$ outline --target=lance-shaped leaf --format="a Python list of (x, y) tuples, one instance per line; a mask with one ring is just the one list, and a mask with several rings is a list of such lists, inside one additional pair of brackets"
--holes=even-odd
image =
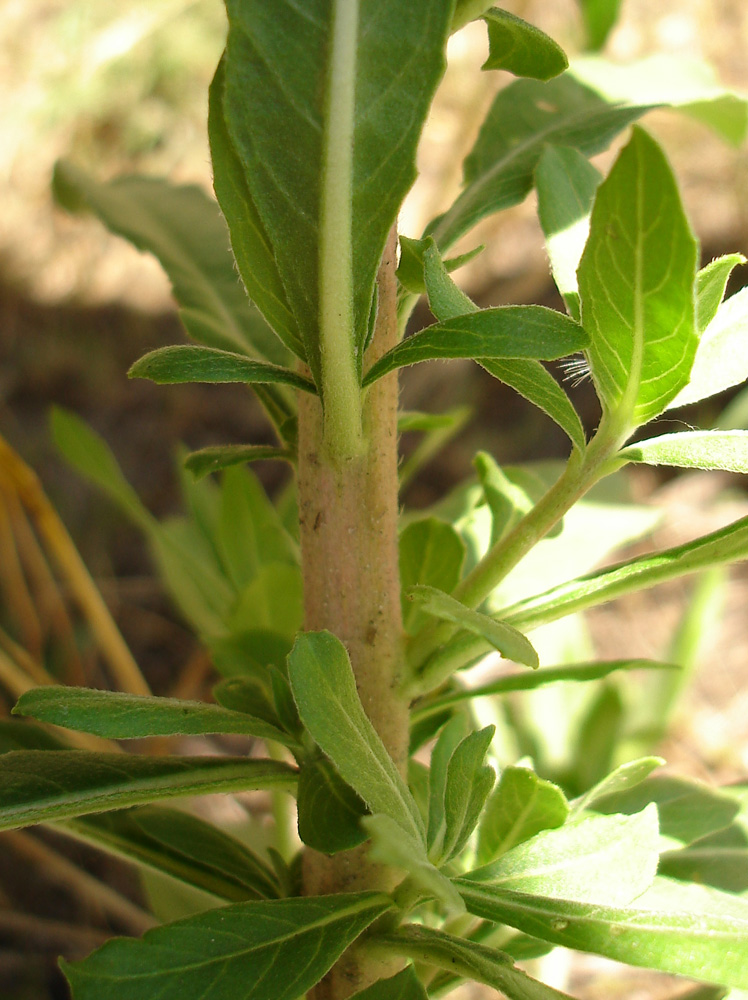
[[(576, 815), (586, 809), (593, 807), (597, 800), (609, 795), (614, 795), (634, 787), (643, 781), (651, 772), (665, 763), (664, 758), (654, 757), (644, 757), (619, 766), (572, 803), (572, 815)], [(646, 797), (637, 808), (642, 809), (651, 799)], [(634, 808), (628, 811), (633, 812), (638, 811)]]
[[(481, 363), (488, 372), (512, 387), (524, 397), (548, 414), (568, 435), (577, 448), (583, 451), (585, 444), (585, 434), (579, 417), (565, 392), (538, 360), (503, 360), (484, 358)], [(467, 313), (477, 312), (477, 307), (458, 287), (450, 277), (446, 266), (433, 239), (429, 237), (421, 242), (424, 282), (428, 294), (431, 311), (442, 322)]]
[(201, 479), (208, 475), (234, 466), (257, 461), (282, 460), (293, 463), (294, 458), (292, 452), (287, 449), (261, 445), (223, 445), (219, 446), (210, 446), (190, 453), (185, 459), (184, 464), (196, 479)]
[(279, 762), (241, 757), (170, 757), (72, 751), (29, 751), (10, 752), (0, 757), (0, 829), (10, 829), (136, 805), (167, 798), (259, 789), (273, 789), (294, 792), (298, 773), (290, 766)]
[(463, 358), (477, 359), (490, 358), (531, 358), (543, 360), (553, 360), (581, 350), (587, 346), (588, 338), (581, 327), (562, 313), (540, 306), (505, 306), (482, 310), (453, 318), (431, 326), (410, 337), (388, 352), (370, 368), (364, 379), (364, 385), (370, 384), (396, 368), (434, 359)]
[[(598, 57), (575, 60), (572, 70), (574, 76), (609, 100), (637, 104), (641, 99), (671, 106), (711, 127), (725, 140), (736, 146), (740, 146), (748, 132), (748, 101), (745, 96), (726, 89), (721, 85), (712, 66), (702, 59), (661, 53), (640, 60), (621, 63)], [(596, 0), (603, 5), (610, 0)]]
[(213, 348), (188, 345), (177, 345), (157, 349), (145, 355), (132, 365), (128, 373), (129, 377), (145, 378), (160, 384), (176, 384), (194, 382), (221, 383), (280, 383), (312, 393), (316, 391), (314, 384), (307, 378), (289, 369), (253, 360), (242, 355)]
[(230, 902), (256, 898), (277, 898), (281, 893), (277, 875), (245, 845), (213, 825), (183, 811), (155, 806), (145, 806), (126, 810), (116, 810), (66, 821), (57, 826), (67, 834), (158, 872), (168, 875), (196, 888)]
[[(455, 690), (415, 705), (412, 712), (413, 721), (422, 720), (438, 714), (461, 702), (477, 697), (506, 694), (516, 691), (533, 690), (558, 681), (588, 682), (601, 679), (618, 670), (653, 669), (679, 669), (677, 665), (650, 660), (633, 659), (569, 664), (539, 669), (531, 673), (526, 672), (507, 674), (492, 682), (469, 689)], [(483, 644), (471, 636), (467, 638), (466, 663), (488, 651), (488, 644)]]
[(568, 61), (562, 49), (553, 39), (536, 27), (513, 14), (494, 6), (482, 16), (488, 27), (489, 55), (481, 69), (488, 70), (505, 70), (517, 76), (543, 80), (548, 80), (562, 73), (568, 67)]
[[(734, 253), (716, 258), (699, 271), (697, 275), (696, 291), (697, 327), (699, 332), (703, 333), (715, 317), (723, 299), (727, 283), (734, 268), (745, 263), (746, 259), (742, 254)], [(690, 376), (693, 377), (697, 364), (701, 344)]]
[[(423, 294), (426, 290), (424, 278), (424, 253), (433, 243), (431, 236), (421, 240), (400, 236), (400, 259), (397, 271), (397, 277), (403, 287), (408, 291), (414, 294)], [(472, 250), (443, 261), (443, 265), (447, 273), (451, 273), (470, 261), (485, 249), (485, 245), (480, 245)]]
[(216, 705), (173, 698), (158, 698), (108, 691), (51, 685), (34, 688), (24, 694), (13, 709), (14, 714), (30, 716), (44, 722), (113, 739), (136, 739), (154, 736), (189, 735), (220, 733), (241, 734), (288, 745), (288, 735), (266, 721)]
[(350, 1000), (428, 1000), (427, 995), (423, 986), (410, 965), (401, 972), (392, 977), (378, 981), (366, 989), (353, 995)]
[(590, 233), (578, 270), (583, 325), (591, 340), (587, 355), (596, 389), (606, 412), (611, 414), (622, 434), (658, 415), (687, 383), (698, 341), (695, 329), (694, 283), (696, 274), (697, 246), (682, 207), (675, 179), (661, 150), (645, 132), (636, 128), (630, 141), (619, 156), (607, 179), (599, 186), (590, 221)]
[(189, 335), (199, 343), (239, 352), (280, 365), (288, 364), (289, 353), (250, 303), (237, 277), (229, 247), (226, 225), (215, 202), (196, 186), (174, 186), (160, 179), (134, 176), (121, 178), (108, 183), (99, 183), (71, 164), (62, 162), (56, 166), (54, 178), (55, 194), (65, 207), (75, 210), (86, 208), (95, 213), (112, 232), (127, 239), (139, 249), (155, 254), (168, 275), (180, 310), (180, 317)]
[(445, 250), (483, 218), (522, 201), (532, 188), (534, 170), (545, 147), (550, 144), (572, 146), (589, 157), (604, 150), (616, 135), (647, 111), (652, 105), (625, 106), (609, 104), (593, 91), (578, 82), (567, 73), (549, 82), (518, 80), (499, 92), (481, 129), (477, 142), (464, 165), (465, 189), (449, 210), (430, 225), (428, 231), (436, 240), (441, 249)]
[(339, 774), (358, 794), (372, 811), (385, 814), (397, 822), (415, 841), (425, 841), (425, 831), (416, 803), (362, 707), (347, 651), (338, 638), (326, 631), (299, 634), (288, 658), (289, 679), (302, 722), (317, 745), (330, 758)]
[(415, 960), (479, 982), (499, 990), (509, 1000), (572, 1000), (568, 995), (534, 979), (515, 966), (511, 956), (501, 951), (425, 926), (407, 925), (400, 928), (396, 934), (384, 936), (379, 940), (389, 949), (408, 956)]
[(620, 457), (630, 462), (700, 469), (716, 469), (739, 473), (748, 473), (748, 431), (738, 430), (723, 431), (695, 431), (679, 432), (648, 439), (629, 446), (619, 453)]
[(496, 777), (492, 768), (484, 764), (484, 758), (495, 732), (495, 726), (489, 726), (480, 731), (471, 733), (460, 742), (451, 755), (447, 768), (444, 795), (444, 832), (439, 851), (441, 859), (448, 861), (457, 856), (464, 847), (473, 831), (487, 798), (493, 787)]
[(652, 887), (631, 903), (623, 906), (610, 906), (569, 901), (508, 891), (459, 879), (455, 881), (470, 912), (484, 919), (508, 924), (536, 937), (574, 949), (595, 953), (624, 963), (740, 988), (748, 988), (748, 966), (744, 963), (748, 939), (748, 901), (713, 889), (680, 883), (657, 876)]
[(468, 734), (468, 721), (464, 714), (457, 713), (441, 729), (432, 752), (428, 774), (428, 817), (427, 840), (430, 857), (434, 851), (438, 852), (443, 841), (445, 828), (445, 793), (449, 762), (454, 751), (459, 744)]
[(364, 802), (341, 778), (329, 760), (321, 756), (316, 759), (305, 763), (301, 770), (297, 796), (298, 830), (300, 839), (308, 846), (329, 855), (355, 847), (367, 838), (360, 821), (367, 811)]
[(721, 304), (712, 320), (702, 334), (687, 384), (670, 404), (669, 408), (685, 405), (710, 397), (723, 390), (742, 383), (748, 378), (748, 288), (744, 288)]
[(529, 641), (522, 633), (500, 621), (467, 607), (451, 596), (432, 587), (419, 585), (411, 589), (410, 594), (426, 611), (443, 620), (451, 622), (481, 636), (506, 658), (525, 665), (535, 668), (539, 665), (538, 655)]
[(141, 940), (115, 938), (81, 962), (62, 964), (77, 1000), (93, 1000), (113, 991), (119, 1000), (142, 1000), (144, 994), (166, 1000), (182, 1000), (186, 995), (241, 1000), (295, 1000), (319, 981), (344, 951), (379, 915), (393, 905), (388, 897), (373, 892), (353, 894), (240, 903), (207, 912), (148, 931)]
[(359, 364), (368, 333), (375, 278), (385, 241), (403, 198), (415, 178), (415, 152), (423, 122), (444, 67), (444, 49), (451, 17), (450, 5), (421, 0), (404, 5), (397, 0), (315, 0), (301, 8), (290, 0), (267, 5), (230, 0), (223, 111), (231, 143), (241, 160), (252, 203), (264, 229), (306, 348), (307, 359), (320, 385), (320, 338), (327, 336), (328, 312), (336, 307), (348, 336), (345, 363)]
[(693, 541), (658, 552), (654, 555), (638, 557), (558, 586), (503, 611), (502, 619), (518, 628), (530, 629), (592, 606), (596, 606), (634, 591), (638, 591), (707, 568), (736, 561), (748, 555), (748, 516)]
[(549, 146), (543, 153), (534, 172), (538, 201), (538, 214), (546, 239), (546, 247), (555, 283), (563, 296), (572, 317), (578, 321), (580, 313), (576, 271), (589, 233), (589, 216), (601, 175), (577, 149), (569, 146)]
[(507, 767), (501, 773), (499, 784), (487, 802), (479, 828), (477, 854), (479, 864), (486, 864), (544, 830), (557, 828), (563, 825), (569, 814), (569, 805), (561, 789), (556, 785), (539, 777), (528, 767)]
[(629, 903), (651, 886), (657, 871), (659, 834), (657, 808), (652, 803), (641, 812), (626, 818), (619, 816), (598, 816), (566, 824), (558, 829), (546, 830), (512, 849), (493, 862), (465, 875), (464, 880), (486, 883), (498, 888), (581, 902), (621, 905)]

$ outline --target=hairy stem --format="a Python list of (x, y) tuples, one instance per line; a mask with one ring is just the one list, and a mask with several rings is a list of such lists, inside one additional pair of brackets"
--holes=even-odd
[[(323, 416), (318, 398), (299, 394), (299, 502), (305, 599), (305, 627), (309, 630), (329, 629), (343, 641), (349, 652), (362, 704), (392, 758), (404, 774), (408, 744), (408, 710), (406, 701), (398, 694), (403, 666), (403, 650), (397, 538), (397, 379), (394, 373), (376, 382), (367, 395), (363, 413), (364, 451), (342, 464), (324, 448)], [(305, 893), (311, 895), (372, 889), (392, 890), (396, 881), (395, 873), (367, 861), (365, 847), (329, 856), (307, 849), (304, 866)], [(310, 994), (310, 1000), (342, 1000), (389, 971), (379, 963), (353, 949)], [(379, 307), (376, 327), (367, 362), (371, 363), (397, 342), (395, 266), (396, 236), (393, 232), (386, 248), (378, 279)]]

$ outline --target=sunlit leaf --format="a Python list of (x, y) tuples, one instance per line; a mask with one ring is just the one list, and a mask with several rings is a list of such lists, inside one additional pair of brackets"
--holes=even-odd
[(737, 473), (748, 473), (748, 431), (732, 430), (728, 431), (694, 431), (678, 432), (644, 440), (624, 449), (619, 453), (621, 457), (631, 462), (687, 468), (716, 469)]
[(145, 378), (160, 384), (176, 384), (194, 382), (221, 383), (280, 383), (312, 393), (316, 391), (313, 383), (307, 378), (289, 369), (253, 360), (242, 355), (213, 348), (188, 345), (177, 345), (157, 349), (143, 356), (131, 366), (128, 375), (132, 378)]
[(563, 825), (569, 813), (569, 806), (563, 793), (558, 786), (537, 776), (532, 770), (524, 767), (507, 767), (502, 770), (499, 783), (488, 801), (479, 827), (477, 859), (482, 866), (546, 829), (554, 829)]

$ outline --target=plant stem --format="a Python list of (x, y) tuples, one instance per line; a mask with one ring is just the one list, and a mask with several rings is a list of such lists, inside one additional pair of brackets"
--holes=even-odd
[[(299, 502), (305, 599), (305, 629), (329, 629), (343, 641), (349, 653), (362, 704), (389, 753), (403, 774), (406, 767), (408, 743), (408, 713), (406, 701), (398, 694), (403, 666), (403, 651), (397, 534), (397, 379), (394, 373), (374, 384), (367, 395), (363, 414), (364, 450), (342, 467), (324, 447), (323, 416), (318, 398), (299, 394)], [(307, 848), (304, 865), (305, 892), (310, 895), (371, 889), (390, 890), (396, 885), (397, 874), (367, 861), (365, 847), (328, 857)], [(379, 304), (377, 323), (367, 362), (371, 363), (393, 346), (397, 339), (395, 267), (396, 234), (392, 232), (378, 276)], [(341, 1000), (383, 974), (383, 966), (353, 949), (310, 994), (310, 1000)]]

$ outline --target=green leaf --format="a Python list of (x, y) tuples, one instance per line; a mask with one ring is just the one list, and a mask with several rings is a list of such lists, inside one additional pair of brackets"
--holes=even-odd
[(296, 771), (288, 765), (279, 762), (239, 757), (169, 757), (59, 750), (54, 752), (29, 750), (11, 752), (0, 757), (0, 829), (10, 829), (141, 804), (161, 799), (212, 793), (270, 789), (293, 792), (296, 784)]
[(407, 787), (361, 705), (347, 651), (338, 638), (326, 631), (299, 634), (288, 658), (289, 679), (302, 722), (317, 745), (332, 761), (341, 777), (355, 790), (373, 812), (383, 813), (395, 820), (414, 841), (424, 842), (425, 833), (419, 811)]
[(709, 834), (726, 828), (739, 813), (739, 804), (727, 794), (697, 782), (670, 775), (650, 775), (635, 785), (604, 796), (597, 797), (593, 806), (596, 812), (632, 814), (643, 808), (643, 803), (656, 802), (659, 811), (661, 834), (669, 841), (687, 845)]
[[(734, 253), (716, 258), (698, 272), (696, 288), (697, 310), (697, 327), (700, 333), (704, 331), (715, 317), (722, 302), (729, 277), (735, 267), (746, 263), (746, 259), (742, 254)], [(697, 348), (697, 360), (700, 354)], [(696, 367), (696, 359), (693, 366)]]
[(660, 858), (660, 874), (683, 881), (688, 881), (739, 894), (745, 894), (748, 889), (748, 836), (745, 830), (735, 823), (723, 830), (695, 842), (688, 847), (663, 853)]
[(546, 240), (546, 246), (555, 282), (566, 303), (571, 316), (579, 322), (580, 316), (579, 299), (576, 273), (589, 232), (589, 216), (601, 175), (580, 151), (571, 146), (548, 146), (542, 154), (535, 171), (535, 183), (538, 201), (538, 215)]
[(694, 431), (678, 432), (648, 439), (629, 446), (619, 452), (619, 456), (627, 461), (655, 465), (675, 466), (683, 468), (718, 469), (738, 473), (748, 473), (748, 431), (732, 430), (728, 431)]
[(701, 570), (741, 559), (748, 553), (748, 516), (691, 542), (663, 550), (652, 556), (637, 557), (558, 586), (500, 612), (503, 620), (521, 629), (530, 629), (584, 609), (601, 604), (634, 591), (639, 591), (663, 582)]
[[(453, 527), (445, 522), (432, 517), (413, 522), (405, 527), (399, 537), (399, 563), (402, 594), (419, 584), (428, 585), (447, 592), (453, 590), (459, 581), (461, 568), (465, 558), (465, 545)], [(412, 634), (424, 623), (424, 617), (413, 603), (403, 596), (403, 618), (405, 629)]]
[(55, 405), (51, 410), (50, 425), (55, 446), (69, 464), (87, 479), (95, 484), (126, 513), (135, 524), (148, 531), (154, 520), (141, 502), (137, 494), (125, 477), (113, 453), (104, 440), (76, 415)]
[(456, 714), (441, 729), (431, 754), (429, 773), (428, 822), (427, 837), (427, 844), (429, 851), (429, 856), (438, 855), (441, 850), (446, 829), (445, 810), (445, 795), (449, 762), (455, 749), (468, 733), (468, 722), (465, 714)]
[(186, 458), (184, 463), (186, 468), (198, 479), (234, 466), (257, 461), (272, 460), (282, 460), (293, 462), (293, 453), (287, 449), (261, 445), (221, 445), (219, 446), (209, 446), (190, 453)]
[(256, 898), (277, 898), (281, 893), (276, 875), (263, 861), (241, 842), (213, 825), (183, 811), (153, 806), (147, 806), (126, 810), (117, 810), (67, 821), (59, 826), (66, 833), (158, 872), (169, 875), (191, 886), (230, 902)]
[(465, 846), (477, 823), (485, 802), (493, 787), (496, 777), (492, 768), (484, 765), (484, 758), (495, 732), (495, 726), (491, 725), (479, 731), (470, 734), (458, 744), (451, 755), (447, 768), (444, 796), (444, 835), (439, 849), (440, 858), (447, 862), (458, 855)]
[(701, 336), (688, 383), (678, 394), (670, 405), (669, 409), (699, 401), (745, 381), (748, 375), (748, 288), (744, 288), (721, 304), (714, 317)]
[(618, 18), (622, 0), (580, 0), (581, 9), (585, 28), (587, 47), (593, 50), (601, 49)]
[(665, 157), (653, 139), (638, 127), (597, 192), (590, 222), (590, 233), (578, 270), (583, 325), (592, 340), (586, 353), (595, 385), (605, 412), (612, 415), (617, 433), (625, 434), (661, 413), (687, 383), (697, 345), (693, 288), (696, 274), (697, 246), (682, 207), (677, 185)]
[(527, 514), (546, 491), (545, 483), (538, 477), (534, 477), (531, 471), (525, 468), (502, 469), (488, 452), (478, 452), (473, 459), (487, 504), (491, 511), (492, 520), (490, 545), (491, 547), (520, 521), (522, 517)]
[(620, 816), (600, 816), (566, 824), (558, 829), (546, 830), (514, 847), (495, 861), (465, 875), (464, 881), (490, 883), (492, 887), (554, 898), (615, 906), (628, 904), (651, 886), (656, 875), (659, 856), (658, 844), (659, 838), (657, 806), (651, 804), (642, 811), (624, 819)]
[(300, 772), (297, 800), (298, 808), (298, 830), (300, 839), (308, 846), (329, 855), (355, 847), (367, 839), (360, 822), (366, 814), (366, 807), (363, 801), (340, 777), (331, 763), (324, 758), (319, 757), (314, 760), (305, 763)]
[(432, 928), (410, 924), (399, 928), (396, 934), (384, 936), (380, 939), (388, 949), (404, 954), (416, 961), (428, 964), (497, 989), (509, 1000), (572, 1000), (568, 995), (534, 979), (515, 966), (512, 958), (504, 952)]
[(40, 721), (113, 739), (137, 739), (154, 736), (220, 733), (241, 734), (289, 745), (288, 735), (260, 719), (214, 705), (171, 698), (160, 698), (108, 691), (49, 685), (35, 688), (24, 694), (13, 709), (14, 714), (30, 716)]
[(374, 919), (392, 906), (388, 897), (372, 892), (366, 893), (239, 903), (150, 930), (140, 940), (119, 938), (108, 942), (82, 962), (61, 965), (77, 1000), (98, 1000), (115, 985), (117, 1000), (142, 1000), (144, 994), (166, 1000), (182, 1000), (186, 996), (232, 997), (236, 1000), (295, 1000), (319, 981), (344, 951)]
[(410, 965), (401, 972), (387, 979), (379, 980), (366, 989), (353, 995), (349, 1000), (428, 1000), (427, 995), (423, 986)]
[(748, 901), (708, 888), (674, 882), (657, 876), (652, 887), (627, 906), (608, 906), (562, 900), (508, 891), (459, 879), (455, 881), (470, 912), (485, 919), (508, 924), (542, 939), (574, 949), (591, 952), (628, 964), (741, 988), (748, 987), (748, 968), (744, 960), (748, 943)]
[(56, 165), (53, 183), (58, 200), (75, 211), (83, 207), (93, 212), (113, 232), (126, 238), (138, 248), (156, 256), (169, 277), (180, 311), (180, 317), (189, 335), (199, 343), (238, 352), (279, 365), (286, 365), (289, 359), (287, 351), (250, 303), (237, 277), (228, 243), (226, 225), (216, 204), (198, 186), (175, 186), (156, 178), (131, 176), (100, 184), (71, 164), (61, 162)]
[(459, 895), (448, 878), (437, 869), (428, 859), (423, 841), (415, 838), (407, 832), (391, 817), (383, 814), (376, 814), (362, 818), (361, 823), (371, 838), (372, 843), (368, 856), (370, 860), (401, 869), (408, 873), (411, 882), (421, 890), (426, 897), (438, 900), (451, 912), (464, 913), (464, 906)]
[(437, 320), (444, 321), (459, 316), (480, 311), (475, 304), (456, 284), (450, 276), (447, 268), (432, 237), (428, 237), (420, 242), (423, 247), (422, 263), (425, 289), (428, 294), (430, 309)]
[(443, 620), (452, 622), (472, 632), (481, 636), (506, 658), (534, 668), (538, 667), (539, 661), (537, 654), (529, 641), (523, 634), (512, 628), (507, 628), (504, 623), (467, 607), (449, 595), (432, 587), (419, 585), (411, 589), (410, 594), (427, 612)]
[(282, 383), (310, 393), (316, 393), (315, 385), (307, 378), (289, 369), (251, 359), (243, 355), (214, 348), (191, 345), (176, 345), (151, 351), (133, 364), (128, 372), (128, 377), (148, 379), (158, 384), (177, 384), (193, 382), (220, 383)]
[[(249, 7), (239, 0), (230, 0), (223, 109), (230, 139), (242, 163), (253, 206), (261, 220), (305, 344), (308, 363), (320, 384), (319, 316), (328, 306), (325, 289), (330, 283), (342, 293), (350, 364), (358, 364), (367, 338), (375, 278), (385, 241), (403, 198), (415, 178), (415, 154), (420, 132), (444, 66), (444, 48), (452, 15), (448, 4), (415, 3), (403, 5), (397, 0), (362, 0), (356, 5), (314, 1), (301, 16), (292, 0)], [(382, 169), (381, 149), (388, 149), (387, 170)]]
[[(616, 795), (636, 786), (651, 774), (653, 770), (664, 765), (666, 761), (662, 758), (650, 756), (627, 762), (619, 766), (572, 803), (572, 815), (576, 815), (586, 809), (594, 807), (594, 803), (608, 795)], [(644, 808), (649, 799), (645, 799), (640, 808)]]
[(519, 80), (502, 89), (494, 101), (471, 153), (464, 164), (466, 187), (450, 209), (429, 226), (428, 231), (435, 239), (440, 249), (445, 250), (483, 218), (523, 201), (533, 186), (533, 172), (546, 145), (570, 145), (589, 156), (603, 151), (617, 134), (647, 111), (652, 105), (614, 106), (600, 98), (595, 92), (582, 85), (567, 73), (549, 82)]
[(624, 739), (625, 709), (622, 695), (617, 684), (605, 683), (597, 689), (578, 723), (573, 760), (567, 780), (570, 788), (581, 793), (605, 778), (612, 768), (616, 751)]
[(250, 298), (254, 301), (278, 336), (293, 353), (304, 360), (305, 354), (302, 338), (295, 318), (292, 312), (267, 233), (250, 193), (245, 169), (229, 135), (223, 109), (225, 82), (225, 57), (218, 65), (209, 93), (208, 126), (215, 191), (223, 213), (229, 225), (231, 243), (237, 266)]
[(583, 451), (586, 444), (586, 437), (579, 415), (564, 390), (540, 362), (531, 360), (511, 360), (483, 359), (479, 364), (492, 375), (511, 387), (526, 399), (546, 413), (567, 435), (578, 450)]
[(428, 360), (454, 358), (528, 358), (552, 360), (584, 349), (588, 343), (586, 335), (580, 326), (561, 313), (541, 306), (505, 306), (482, 310), (435, 324), (406, 339), (383, 356), (366, 373), (363, 384), (368, 385), (395, 369)]
[[(398, 279), (403, 287), (412, 294), (421, 295), (427, 290), (424, 278), (424, 253), (434, 243), (430, 236), (422, 240), (410, 238), (401, 235), (399, 239), (401, 251), (397, 274)], [(483, 244), (472, 250), (443, 261), (443, 265), (447, 273), (451, 273), (464, 265), (474, 258), (486, 248)]]
[(712, 128), (722, 138), (736, 147), (740, 146), (748, 133), (748, 101), (745, 96), (725, 89), (720, 83), (713, 67), (705, 61), (697, 58), (664, 53), (621, 64), (597, 56), (574, 61), (571, 73), (584, 84), (592, 88), (606, 99), (616, 102), (637, 103), (642, 100), (673, 107)]
[(568, 66), (566, 55), (558, 44), (541, 30), (513, 14), (494, 6), (482, 16), (488, 27), (489, 57), (482, 66), (483, 70), (505, 70), (517, 76), (543, 80), (548, 80), (563, 72)]
[(477, 862), (484, 865), (544, 830), (558, 828), (564, 824), (569, 814), (569, 805), (561, 789), (554, 784), (539, 777), (527, 767), (506, 767), (501, 773), (499, 784), (487, 802), (479, 828), (477, 855)]

